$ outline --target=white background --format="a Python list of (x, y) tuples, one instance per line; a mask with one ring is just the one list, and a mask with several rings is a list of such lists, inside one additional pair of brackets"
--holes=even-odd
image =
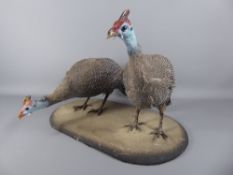
[[(96, 174), (132, 174), (136, 175), (149, 174), (232, 175), (233, 121), (232, 113), (233, 97), (233, 0), (227, 0), (150, 0), (146, 1), (138, 0), (100, 0), (96, 1), (84, 0), (0, 0), (0, 137), (0, 175), (31, 175)], [(131, 9), (130, 18), (135, 29), (138, 39), (145, 53), (158, 53), (167, 56), (175, 66), (176, 80), (176, 89), (173, 95), (173, 105), (168, 108), (167, 114), (182, 123), (189, 135), (189, 145), (186, 151), (175, 160), (158, 166), (145, 167), (126, 164), (109, 157), (52, 129), (49, 124), (49, 117), (53, 110), (61, 104), (34, 113), (31, 118), (22, 122), (16, 119), (16, 114), (21, 104), (22, 97), (29, 94), (36, 96), (48, 94), (56, 87), (72, 64), (81, 59), (91, 57), (111, 57), (123, 67), (127, 62), (128, 58), (125, 47), (120, 39), (106, 40), (107, 31), (125, 8)], [(128, 101), (122, 97), (118, 98), (115, 93), (109, 100)]]

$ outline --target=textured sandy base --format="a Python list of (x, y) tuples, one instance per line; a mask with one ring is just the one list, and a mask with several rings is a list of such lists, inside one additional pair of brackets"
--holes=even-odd
[(101, 104), (101, 100), (93, 100), (88, 103), (92, 105), (84, 111), (82, 110), (74, 111), (72, 106), (82, 104), (84, 100), (78, 100), (65, 105), (57, 109), (52, 115), (50, 119), (52, 127), (74, 138), (79, 140), (88, 145), (104, 152), (111, 156), (123, 161), (136, 164), (149, 165), (162, 163), (174, 159), (184, 151), (188, 143), (188, 138), (186, 133), (182, 126), (174, 120), (168, 117), (164, 117), (164, 123), (163, 127), (165, 132), (168, 136), (166, 140), (159, 138), (153, 139), (153, 136), (149, 134), (154, 127), (158, 125), (159, 115), (154, 112), (143, 110), (140, 114), (139, 120), (146, 123), (141, 126), (142, 131), (129, 131), (129, 129), (123, 126), (132, 122), (135, 109), (134, 107), (129, 106), (113, 102), (107, 102), (105, 108), (106, 109), (100, 117), (93, 113), (88, 113), (86, 112), (92, 108), (97, 108)]

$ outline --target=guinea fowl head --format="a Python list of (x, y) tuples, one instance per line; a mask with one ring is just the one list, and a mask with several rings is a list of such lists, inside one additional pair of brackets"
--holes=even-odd
[(25, 115), (26, 116), (29, 116), (31, 114), (32, 104), (31, 96), (26, 96), (23, 101), (22, 106), (20, 109), (19, 114), (18, 112), (18, 117), (19, 119), (23, 119)]
[(140, 48), (137, 42), (136, 36), (132, 25), (130, 19), (129, 21), (128, 17), (130, 13), (130, 10), (128, 9), (126, 10), (124, 10), (118, 20), (115, 21), (110, 29), (108, 30), (107, 37), (108, 38), (118, 37), (122, 39), (126, 45), (128, 50), (129, 55), (130, 54), (137, 53), (140, 51)]
[(123, 12), (119, 18), (119, 19), (114, 22), (112, 26), (108, 31), (108, 35), (107, 38), (110, 38), (118, 36), (119, 37), (122, 39), (124, 39), (124, 37), (126, 37), (130, 34), (130, 30), (134, 29), (132, 28), (130, 20), (128, 18), (130, 12), (128, 8), (127, 10), (123, 11)]
[(31, 96), (26, 96), (23, 101), (22, 107), (21, 107), (19, 111), (18, 116), (19, 119), (23, 119), (26, 116), (30, 116), (30, 114), (37, 110), (45, 108), (49, 106), (50, 104), (48, 100), (44, 97), (38, 100), (33, 100), (32, 101)]

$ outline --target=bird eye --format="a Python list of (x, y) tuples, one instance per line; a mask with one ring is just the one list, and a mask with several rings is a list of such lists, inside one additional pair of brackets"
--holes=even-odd
[(123, 25), (125, 26), (122, 26), (121, 31), (123, 32), (128, 28), (127, 25)]
[(29, 107), (26, 107), (25, 110), (28, 111), (29, 109)]

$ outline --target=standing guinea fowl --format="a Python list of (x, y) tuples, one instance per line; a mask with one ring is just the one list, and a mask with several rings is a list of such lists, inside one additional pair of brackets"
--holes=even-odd
[(129, 61), (123, 73), (123, 80), (127, 95), (136, 107), (135, 121), (131, 124), (126, 126), (130, 128), (130, 130), (136, 129), (140, 129), (139, 125), (143, 123), (138, 123), (138, 117), (141, 109), (145, 108), (156, 107), (158, 108), (160, 115), (160, 119), (159, 126), (154, 129), (151, 133), (157, 136), (161, 136), (165, 139), (167, 136), (164, 132), (162, 128), (164, 113), (166, 106), (170, 104), (170, 100), (171, 94), (175, 84), (174, 74), (173, 67), (169, 60), (165, 57), (160, 55), (150, 55), (142, 53), (141, 48), (137, 41), (135, 33), (130, 21), (128, 18), (130, 12), (129, 10), (125, 10), (117, 21), (114, 22), (113, 26), (109, 29), (108, 34), (108, 38), (115, 37), (120, 37), (124, 42), (127, 48), (128, 53), (129, 57)]
[(103, 108), (108, 96), (112, 93), (114, 89), (119, 89), (124, 94), (124, 87), (122, 81), (122, 70), (120, 66), (112, 60), (108, 58), (90, 58), (88, 59), (84, 59), (74, 64), (68, 72), (67, 72), (65, 77), (58, 87), (54, 91), (53, 93), (42, 98), (41, 99), (32, 101), (30, 96), (24, 97), (23, 105), (18, 115), (20, 119), (28, 115), (37, 110), (42, 109), (59, 102), (75, 97), (87, 97), (87, 98), (83, 105), (79, 106), (74, 106), (75, 111), (81, 107), (84, 111), (88, 105), (88, 100), (93, 96), (103, 93), (106, 94), (101, 106), (97, 109), (93, 109), (88, 112), (97, 112), (98, 116), (103, 112)]

